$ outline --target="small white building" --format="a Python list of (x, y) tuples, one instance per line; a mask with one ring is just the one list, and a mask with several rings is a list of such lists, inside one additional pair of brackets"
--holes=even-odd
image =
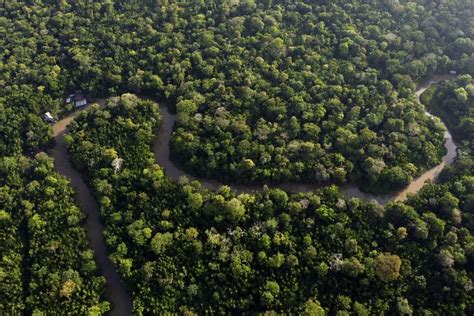
[(46, 112), (43, 116), (43, 118), (46, 122), (51, 123), (57, 122), (56, 121), (56, 119), (52, 116), (50, 112)]
[(451, 70), (449, 73), (452, 75), (456, 75), (458, 73), (454, 70)]

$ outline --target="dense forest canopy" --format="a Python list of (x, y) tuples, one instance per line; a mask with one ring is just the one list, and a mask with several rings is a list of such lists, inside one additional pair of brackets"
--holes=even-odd
[[(236, 313), (274, 311), (323, 315), (325, 311), (344, 315), (351, 313), (362, 315), (386, 313), (407, 314), (417, 313), (470, 314), (474, 311), (474, 301), (472, 281), (474, 258), (474, 212), (474, 163), (470, 157), (463, 157), (456, 166), (443, 173), (443, 184), (429, 184), (405, 203), (391, 203), (384, 208), (376, 203), (344, 198), (334, 185), (312, 193), (290, 195), (278, 189), (267, 189), (260, 193), (235, 195), (227, 186), (215, 192), (202, 189), (198, 182), (171, 183), (152, 159), (136, 161), (136, 157), (149, 157), (153, 129), (158, 122), (157, 105), (130, 95), (125, 95), (110, 101), (106, 109), (96, 107), (77, 118), (67, 139), (72, 160), (86, 174), (100, 204), (102, 216), (107, 224), (106, 235), (112, 258), (131, 290), (134, 311), (139, 314), (231, 312)], [(112, 166), (115, 159), (124, 159), (119, 170)]]
[[(36, 90), (58, 98), (71, 91), (82, 89), (96, 95), (106, 95), (129, 91), (154, 94), (171, 99), (181, 117), (172, 142), (173, 152), (190, 171), (202, 175), (243, 182), (293, 180), (311, 182), (363, 181), (365, 190), (387, 191), (402, 187), (423, 170), (439, 162), (442, 150), (442, 129), (431, 121), (415, 103), (412, 94), (416, 81), (435, 72), (443, 72), (453, 69), (474, 70), (472, 2), (465, 1), (258, 1), (37, 1), (33, 2), (9, 1), (2, 4), (2, 62), (1, 85), (22, 91), (24, 84), (34, 84)], [(22, 118), (36, 134), (28, 146), (36, 146), (45, 138), (27, 116)], [(58, 103), (35, 105), (34, 112), (49, 109), (60, 111)]]
[[(66, 138), (73, 164), (82, 171), (100, 206), (110, 257), (129, 288), (135, 314), (287, 312), (310, 315), (339, 314), (474, 314), (474, 164), (472, 155), (474, 130), (474, 3), (470, 0), (353, 0), (349, 1), (269, 0), (135, 0), (0, 0), (0, 288), (0, 314), (105, 314), (109, 309), (104, 283), (83, 229), (84, 213), (79, 209), (69, 182), (55, 171), (47, 153), (54, 145), (51, 126), (41, 119), (46, 110), (60, 118), (74, 109), (64, 105), (64, 97), (79, 90), (91, 98), (115, 96), (104, 110), (96, 106), (78, 116)], [(155, 161), (149, 148), (160, 121), (157, 103), (148, 99), (167, 100), (178, 117), (171, 144), (173, 157), (192, 173), (233, 182), (270, 182), (293, 181), (331, 183), (357, 182), (366, 191), (388, 192), (401, 188), (426, 169), (438, 163), (443, 153), (443, 127), (424, 114), (425, 107), (442, 118), (460, 146), (456, 163), (444, 169), (437, 184), (429, 184), (405, 202), (381, 206), (374, 202), (346, 198), (332, 185), (315, 192), (292, 195), (277, 189), (238, 195), (226, 186), (215, 192), (202, 189), (198, 182), (170, 182)], [(425, 106), (418, 104), (413, 94), (418, 83), (432, 75), (451, 71), (461, 74), (457, 79), (433, 87), (421, 98)]]

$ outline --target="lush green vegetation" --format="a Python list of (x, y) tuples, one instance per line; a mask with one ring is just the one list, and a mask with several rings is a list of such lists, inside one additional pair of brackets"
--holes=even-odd
[[(420, 18), (414, 12), (422, 8), (399, 5), (388, 10), (385, 6), (371, 6), (356, 2), (325, 3), (310, 1), (303, 3), (261, 6), (251, 16), (242, 16), (241, 9), (231, 10), (216, 29), (212, 27), (215, 21), (207, 20), (198, 26), (215, 51), (226, 53), (215, 57), (206, 51), (203, 56), (212, 60), (212, 74), (192, 73), (198, 80), (187, 82), (185, 94), (177, 100), (177, 111), (180, 116), (179, 125), (173, 139), (173, 148), (176, 155), (188, 169), (205, 176), (243, 182), (276, 180), (281, 181), (291, 180), (315, 182), (358, 180), (364, 184), (365, 189), (387, 191), (402, 187), (411, 181), (420, 170), (438, 163), (442, 133), (410, 98), (413, 81), (446, 67), (447, 56), (426, 55), (439, 48), (438, 44), (421, 31), (415, 33), (407, 26)], [(198, 53), (193, 53), (190, 61), (200, 63)], [(188, 33), (197, 34), (194, 23)]]
[(92, 251), (88, 247), (85, 231), (81, 226), (85, 216), (74, 203), (72, 190), (65, 179), (53, 172), (53, 161), (44, 154), (39, 154), (33, 159), (22, 157), (0, 157), (0, 254), (1, 258), (0, 273), (0, 315), (17, 315), (21, 313), (37, 315), (52, 314), (62, 315), (71, 314), (95, 315), (105, 313), (109, 308), (109, 304), (103, 298), (105, 281), (95, 264)]
[[(66, 180), (53, 171), (51, 159), (39, 151), (52, 146), (52, 130), (40, 117), (46, 110), (60, 116), (72, 109), (62, 106), (64, 96), (79, 89), (90, 96), (108, 96), (131, 92), (169, 100), (179, 117), (172, 141), (173, 155), (192, 173), (241, 182), (276, 181), (346, 182), (357, 181), (370, 191), (391, 191), (408, 183), (417, 174), (440, 161), (443, 140), (441, 127), (425, 116), (413, 96), (416, 83), (433, 74), (453, 70), (474, 75), (474, 8), (471, 0), (354, 0), (348, 1), (256, 0), (175, 0), (9, 0), (0, 2), (0, 259), (0, 314), (103, 314), (110, 308), (104, 298), (104, 280), (95, 266), (82, 225), (83, 219)], [(445, 169), (438, 184), (431, 184), (404, 203), (391, 203), (387, 207), (341, 196), (334, 185), (313, 193), (290, 195), (278, 190), (238, 196), (225, 187), (216, 193), (203, 190), (198, 183), (173, 183), (167, 180), (148, 149), (159, 120), (156, 104), (125, 94), (105, 110), (95, 108), (79, 117), (67, 139), (74, 164), (83, 171), (100, 204), (113, 261), (131, 289), (136, 313), (190, 312), (229, 313), (272, 311), (314, 314), (332, 313), (347, 314), (473, 314), (474, 218), (472, 78), (465, 76), (440, 86), (425, 97), (429, 108), (441, 115), (463, 147), (457, 163)]]
[[(391, 203), (386, 207), (356, 199), (345, 199), (333, 185), (314, 193), (290, 195), (280, 190), (265, 190), (261, 193), (237, 195), (226, 187), (214, 193), (202, 189), (198, 183), (171, 183), (151, 158), (137, 161), (135, 157), (149, 157), (152, 132), (158, 120), (156, 105), (125, 94), (104, 110), (97, 108), (80, 116), (72, 127), (68, 140), (73, 161), (86, 173), (99, 201), (106, 228), (107, 243), (113, 251), (111, 257), (131, 289), (135, 311), (139, 314), (160, 314), (172, 312), (217, 312), (282, 311), (298, 313), (353, 312), (360, 315), (386, 313), (409, 314), (413, 313), (470, 314), (474, 311), (474, 297), (471, 290), (474, 263), (473, 210), (474, 193), (473, 162), (465, 157), (463, 171), (447, 175), (447, 183), (429, 185), (405, 203)], [(110, 162), (117, 158), (124, 158), (122, 168), (115, 171)]]
[[(333, 181), (361, 181), (367, 190), (389, 191), (403, 186), (424, 169), (438, 163), (441, 154), (442, 133), (414, 102), (412, 95), (415, 82), (435, 72), (444, 72), (450, 69), (473, 70), (473, 9), (470, 1), (311, 1), (139, 1), (37, 1), (33, 3), (15, 0), (4, 4), (0, 7), (2, 40), (0, 85), (8, 87), (33, 84), (34, 90), (59, 98), (78, 88), (95, 95), (107, 95), (128, 91), (157, 94), (176, 103), (180, 120), (173, 138), (173, 153), (190, 171), (203, 175), (242, 182), (292, 180), (318, 182)], [(52, 112), (62, 111), (57, 104), (50, 103)]]
[(30, 85), (24, 85), (20, 86), (15, 86), (2, 89), (3, 94), (0, 97), (0, 156), (13, 156), (22, 153), (26, 153), (30, 154), (35, 152), (40, 148), (47, 147), (51, 143), (52, 133), (50, 127), (43, 120), (41, 116), (46, 110), (52, 106), (59, 104), (59, 100), (54, 100), (51, 96), (37, 91)]

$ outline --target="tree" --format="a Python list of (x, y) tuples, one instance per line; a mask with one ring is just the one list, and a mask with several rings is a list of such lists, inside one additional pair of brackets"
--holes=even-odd
[(267, 308), (272, 306), (275, 300), (277, 300), (278, 296), (280, 292), (280, 288), (277, 282), (273, 281), (267, 281), (264, 287), (264, 292), (262, 293), (261, 300), (263, 306), (267, 307)]
[(357, 258), (353, 257), (348, 260), (343, 260), (342, 264), (341, 271), (349, 276), (353, 277), (357, 277), (359, 275), (364, 272), (365, 268), (360, 262)]
[(302, 314), (305, 316), (325, 316), (326, 314), (325, 310), (321, 306), (319, 301), (317, 300), (309, 299), (304, 305), (304, 310)]
[(245, 215), (245, 206), (236, 198), (232, 198), (231, 200), (226, 202), (226, 211), (228, 219), (233, 222), (237, 222), (241, 220)]
[(130, 236), (136, 244), (143, 245), (151, 238), (152, 230), (148, 227), (146, 227), (145, 222), (142, 220), (138, 220), (129, 225), (128, 228), (128, 232)]
[(397, 255), (393, 255), (388, 253), (384, 253), (377, 256), (375, 260), (375, 267), (374, 265), (376, 275), (381, 281), (386, 282), (394, 281), (398, 278), (400, 274), (401, 260)]
[(468, 94), (466, 90), (462, 87), (461, 87), (459, 88), (458, 88), (454, 91), (456, 96), (458, 100), (462, 102), (466, 102), (468, 99)]
[(159, 255), (163, 253), (172, 243), (173, 239), (173, 235), (172, 234), (167, 232), (168, 233), (156, 233), (154, 237), (152, 238), (150, 246), (151, 246), (151, 250), (157, 255)]

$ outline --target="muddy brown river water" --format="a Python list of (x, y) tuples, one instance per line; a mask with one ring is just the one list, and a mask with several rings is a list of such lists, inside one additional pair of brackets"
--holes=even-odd
[[(112, 305), (111, 315), (131, 315), (132, 302), (122, 281), (120, 276), (108, 258), (108, 253), (103, 234), (104, 228), (101, 219), (98, 205), (79, 172), (73, 168), (69, 160), (66, 145), (63, 138), (66, 128), (78, 113), (86, 109), (87, 107), (71, 114), (53, 125), (53, 131), (56, 144), (52, 152), (55, 163), (55, 169), (70, 180), (71, 186), (76, 190), (78, 204), (87, 217), (85, 226), (90, 246), (94, 251), (96, 263), (105, 277), (107, 284), (107, 297)], [(157, 163), (164, 169), (167, 176), (173, 180), (177, 180), (184, 175), (190, 180), (198, 180), (206, 189), (217, 190), (224, 184), (215, 180), (195, 177), (181, 170), (170, 158), (169, 144), (176, 119), (176, 116), (169, 112), (166, 106), (161, 106), (160, 110), (162, 121), (153, 148)], [(362, 192), (357, 186), (350, 184), (341, 186), (340, 190), (349, 197), (356, 197), (378, 201), (381, 205), (393, 200), (400, 201), (406, 199), (408, 194), (417, 192), (422, 188), (426, 181), (434, 181), (445, 166), (450, 164), (455, 160), (457, 147), (450, 133), (446, 129), (445, 136), (446, 140), (445, 145), (447, 152), (440, 164), (425, 172), (419, 177), (414, 180), (403, 190), (395, 194), (383, 195), (373, 195)], [(313, 191), (322, 186), (315, 184), (284, 183), (276, 185), (270, 185), (293, 193)], [(433, 84), (454, 77), (450, 75), (435, 76), (419, 87), (416, 93), (419, 102), (420, 95)], [(226, 184), (238, 192), (262, 191), (263, 185), (244, 185)], [(96, 100), (103, 107), (106, 100)]]

